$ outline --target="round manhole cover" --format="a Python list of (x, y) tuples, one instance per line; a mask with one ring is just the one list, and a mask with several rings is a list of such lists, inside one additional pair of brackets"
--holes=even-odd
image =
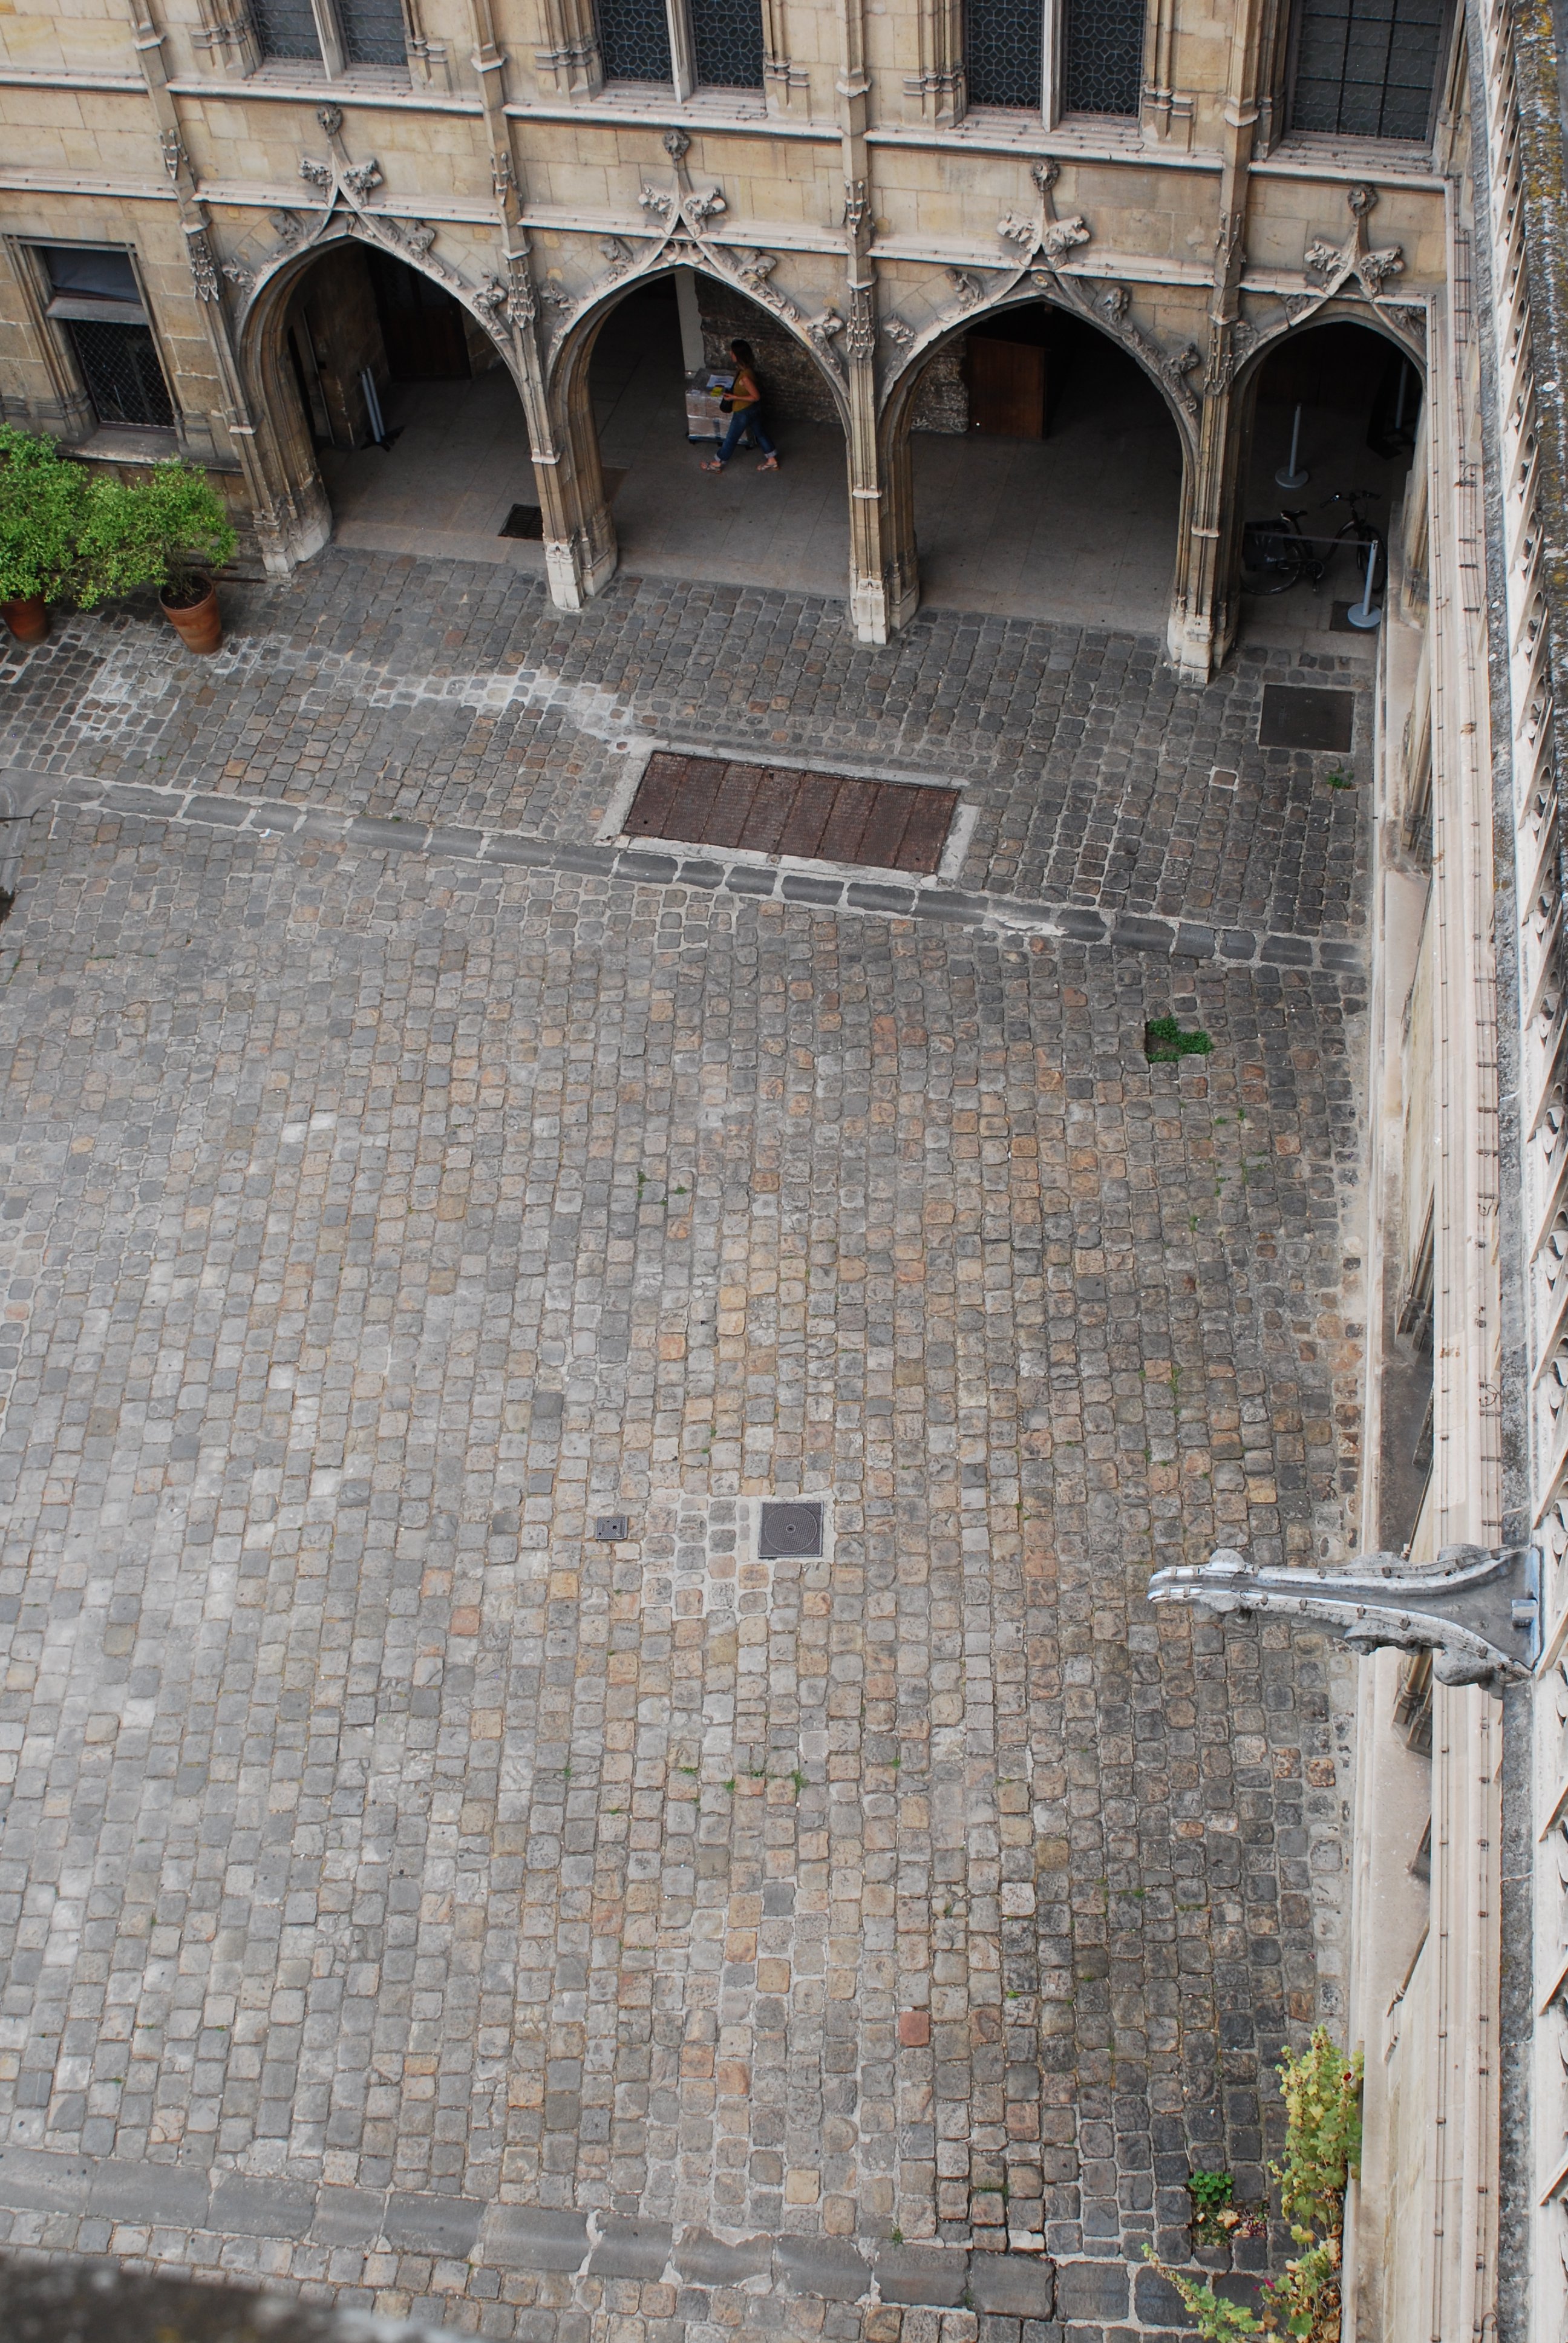
[(769, 1502), (762, 1505), (759, 1553), (761, 1559), (793, 1557), (820, 1557), (823, 1550), (823, 1510), (820, 1503)]

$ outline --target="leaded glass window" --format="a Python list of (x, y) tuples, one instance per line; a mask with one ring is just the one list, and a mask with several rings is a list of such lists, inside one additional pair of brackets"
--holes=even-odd
[(349, 65), (406, 65), (407, 54), (400, 0), (337, 0), (345, 60)]
[(1299, 19), (1292, 127), (1302, 130), (1394, 139), (1426, 140), (1443, 25), (1443, 0), (1303, 0)]
[(1135, 117), (1140, 111), (1144, 31), (1144, 0), (1063, 0), (1064, 20), (1060, 104), (1063, 114), (1089, 114)]
[(668, 22), (663, 0), (598, 0), (601, 60), (607, 79), (672, 84), (674, 77)]
[(319, 65), (322, 57), (320, 39), (310, 0), (252, 0), (252, 10), (258, 42), (264, 56), (294, 59), (308, 59)]
[(759, 89), (763, 84), (763, 56), (760, 0), (689, 0), (689, 16), (696, 81), (700, 85)]
[(973, 106), (1040, 109), (1041, 103), (1043, 22), (1041, 0), (971, 0), (966, 13), (966, 68), (969, 102)]

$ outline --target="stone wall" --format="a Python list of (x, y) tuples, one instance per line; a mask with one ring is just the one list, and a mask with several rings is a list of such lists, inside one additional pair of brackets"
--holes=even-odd
[[(819, 370), (790, 333), (760, 307), (705, 277), (698, 279), (706, 363), (715, 369), (730, 366), (729, 344), (735, 337), (749, 340), (756, 353), (769, 413), (781, 419), (837, 421), (837, 409)], [(968, 337), (959, 337), (942, 347), (927, 364), (914, 397), (913, 429), (963, 436), (969, 429), (969, 400), (962, 363)]]
[(967, 435), (970, 419), (964, 362), (969, 337), (963, 334), (944, 344), (927, 363), (914, 395), (911, 427), (915, 430), (961, 436)]
[(710, 368), (728, 370), (733, 364), (728, 346), (733, 337), (748, 339), (756, 353), (759, 373), (765, 394), (765, 414), (776, 418), (838, 423), (839, 414), (819, 367), (787, 328), (759, 306), (700, 274), (696, 280), (706, 362)]
[[(383, 397), (389, 380), (389, 370), (366, 254), (355, 245), (331, 246), (305, 276), (290, 313), (290, 329), (313, 348), (327, 435), (334, 447), (354, 448), (365, 446), (372, 436), (359, 375), (368, 367)], [(313, 419), (318, 431), (324, 419), (319, 410)]]

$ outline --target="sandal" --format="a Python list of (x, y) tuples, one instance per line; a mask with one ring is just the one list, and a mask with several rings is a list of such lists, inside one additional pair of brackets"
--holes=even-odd
[(720, 473), (726, 468), (721, 460), (716, 460), (711, 462), (704, 462), (700, 467), (705, 472)]
[(776, 455), (769, 455), (756, 468), (759, 472), (771, 471), (778, 471), (779, 468)]

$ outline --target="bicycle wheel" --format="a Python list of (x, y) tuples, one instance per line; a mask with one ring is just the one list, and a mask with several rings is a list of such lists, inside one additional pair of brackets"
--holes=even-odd
[(1261, 524), (1249, 524), (1243, 528), (1241, 590), (1248, 595), (1267, 596), (1286, 592), (1299, 583), (1305, 573), (1305, 554), (1300, 539), (1285, 531)]

